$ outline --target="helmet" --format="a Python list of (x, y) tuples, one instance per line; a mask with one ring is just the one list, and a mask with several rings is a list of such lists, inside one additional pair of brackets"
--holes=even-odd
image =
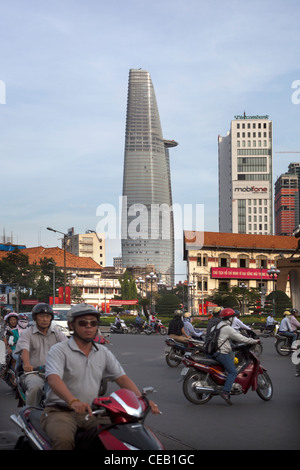
[(68, 323), (72, 323), (75, 318), (80, 316), (89, 315), (93, 315), (97, 317), (98, 321), (100, 317), (98, 310), (94, 307), (90, 305), (85, 303), (81, 303), (74, 306), (68, 311), (67, 315), (67, 319)]
[(174, 316), (181, 316), (183, 313), (183, 311), (179, 309), (178, 309), (174, 311)]
[(49, 304), (45, 303), (39, 303), (34, 306), (32, 310), (32, 317), (34, 321), (36, 319), (36, 315), (42, 313), (48, 314), (52, 316), (52, 320), (54, 316), (54, 315), (53, 311)]
[(6, 321), (7, 322), (10, 318), (15, 317), (17, 320), (18, 318), (18, 314), (15, 312), (11, 312), (9, 313), (4, 317), (4, 321)]
[(185, 312), (183, 316), (185, 317), (183, 318), (190, 318), (191, 317), (191, 313), (187, 312)]
[(220, 318), (226, 319), (232, 317), (236, 316), (235, 315), (235, 311), (233, 309), (229, 308), (226, 308), (222, 310), (220, 314)]
[(286, 315), (291, 315), (291, 312), (287, 310), (286, 311), (285, 310), (283, 314)]
[(222, 307), (215, 307), (213, 310), (213, 316), (219, 316), (222, 309)]
[(294, 308), (293, 307), (290, 311), (291, 314), (293, 315), (298, 314), (298, 310)]

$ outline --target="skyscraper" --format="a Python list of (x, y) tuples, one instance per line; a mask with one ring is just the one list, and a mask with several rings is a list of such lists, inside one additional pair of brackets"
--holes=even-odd
[(169, 148), (178, 145), (173, 141), (168, 141), (163, 139), (159, 114), (154, 89), (149, 72), (139, 69), (131, 69), (129, 75), (125, 145), (123, 184), (122, 228), (122, 255), (123, 267), (145, 267), (149, 265), (154, 265), (157, 274), (169, 284), (173, 285), (174, 279), (174, 230), (169, 155)]
[(231, 129), (225, 137), (219, 136), (218, 144), (219, 162), (219, 231), (227, 233), (241, 233), (269, 235), (273, 235), (272, 157), (272, 123), (267, 116), (248, 116), (244, 115), (234, 117), (236, 118), (231, 122)]

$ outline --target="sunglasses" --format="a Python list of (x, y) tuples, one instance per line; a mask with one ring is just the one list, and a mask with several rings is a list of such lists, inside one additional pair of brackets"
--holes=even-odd
[(98, 326), (98, 321), (96, 320), (78, 320), (78, 325), (81, 327), (87, 327), (89, 324), (91, 327), (95, 327)]

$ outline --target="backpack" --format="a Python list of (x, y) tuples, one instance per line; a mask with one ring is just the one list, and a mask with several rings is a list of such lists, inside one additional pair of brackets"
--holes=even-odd
[(204, 346), (204, 350), (206, 355), (211, 355), (215, 354), (218, 350), (219, 349), (218, 345), (218, 341), (220, 334), (220, 330), (227, 325), (222, 325), (222, 326), (218, 328), (218, 323), (216, 326), (212, 328), (206, 338)]

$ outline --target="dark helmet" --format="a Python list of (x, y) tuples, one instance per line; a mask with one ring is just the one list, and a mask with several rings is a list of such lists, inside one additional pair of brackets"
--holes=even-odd
[(234, 317), (236, 315), (234, 310), (230, 308), (226, 308), (222, 310), (220, 314), (220, 318), (224, 319), (225, 320), (231, 317)]
[(298, 314), (298, 310), (294, 308), (293, 307), (290, 311), (291, 314), (293, 315), (297, 315)]
[(36, 315), (39, 314), (43, 313), (48, 314), (52, 316), (52, 320), (54, 318), (54, 314), (53, 310), (49, 304), (45, 303), (39, 303), (34, 306), (32, 310), (32, 317), (35, 322), (36, 318)]
[(215, 307), (212, 312), (213, 316), (217, 317), (218, 315), (219, 317), (222, 310), (223, 307), (218, 307), (220, 306), (216, 307)]
[(97, 319), (98, 320), (100, 319), (100, 315), (97, 309), (94, 307), (90, 305), (85, 303), (81, 303), (74, 306), (68, 311), (67, 315), (67, 319), (68, 323), (72, 323), (75, 318), (80, 316), (89, 315), (94, 315)]

